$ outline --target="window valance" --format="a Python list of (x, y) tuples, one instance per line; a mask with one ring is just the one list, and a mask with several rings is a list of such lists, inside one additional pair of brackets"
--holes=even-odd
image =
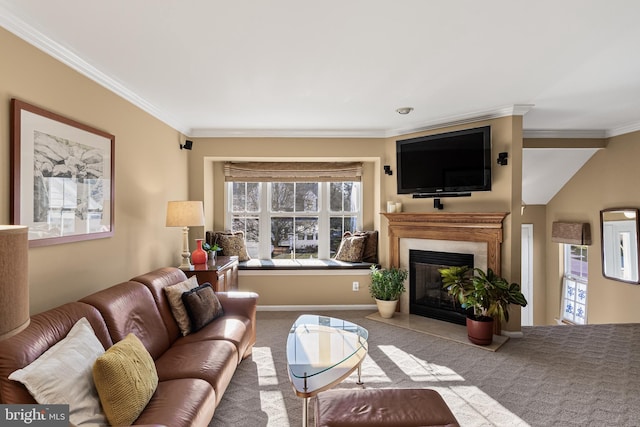
[(591, 239), (590, 224), (587, 223), (552, 222), (552, 242), (580, 245), (591, 245), (592, 243)]
[(225, 181), (268, 182), (320, 182), (361, 181), (362, 171), (362, 162), (224, 162)]

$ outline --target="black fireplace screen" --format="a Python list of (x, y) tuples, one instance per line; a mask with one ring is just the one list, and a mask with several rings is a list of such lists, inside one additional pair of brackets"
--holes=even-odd
[(415, 250), (409, 250), (410, 275), (410, 313), (464, 325), (466, 321), (466, 310), (460, 307), (459, 303), (452, 298), (442, 286), (442, 280), (438, 269), (454, 266), (474, 266), (474, 254), (468, 254)]

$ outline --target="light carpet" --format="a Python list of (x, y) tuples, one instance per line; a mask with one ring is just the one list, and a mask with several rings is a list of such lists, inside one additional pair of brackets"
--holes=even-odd
[[(332, 311), (319, 314), (346, 319), (369, 329), (369, 354), (363, 363), (362, 376), (365, 388), (432, 388), (441, 394), (462, 426), (639, 426), (640, 422), (640, 324), (524, 327), (522, 338), (512, 338), (495, 353), (433, 335), (368, 319), (372, 311)], [(222, 427), (255, 426), (287, 427), (301, 425), (302, 399), (296, 397), (288, 380), (285, 349), (288, 330), (300, 312), (257, 312), (257, 342), (252, 356), (240, 364), (214, 415), (210, 426)], [(357, 388), (355, 373), (335, 388)]]

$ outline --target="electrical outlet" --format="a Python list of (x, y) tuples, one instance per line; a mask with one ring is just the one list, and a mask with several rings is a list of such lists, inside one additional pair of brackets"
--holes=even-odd
[(354, 292), (359, 291), (359, 282), (355, 281), (352, 284), (352, 289)]

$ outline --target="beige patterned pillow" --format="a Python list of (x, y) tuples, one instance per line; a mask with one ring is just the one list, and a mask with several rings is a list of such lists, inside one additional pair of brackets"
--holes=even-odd
[(355, 231), (352, 233), (348, 231), (345, 232), (343, 237), (346, 236), (360, 236), (365, 237), (365, 241), (362, 259), (363, 262), (372, 263), (377, 263), (378, 261), (377, 255), (378, 247), (378, 231)]
[(224, 256), (238, 256), (238, 261), (247, 261), (251, 259), (247, 251), (243, 231), (237, 231), (235, 232), (216, 232), (216, 242), (222, 249)]
[(182, 295), (183, 293), (192, 289), (198, 287), (197, 277), (194, 275), (187, 280), (176, 284), (165, 287), (164, 290), (170, 305), (172, 313), (178, 325), (183, 336), (185, 336), (189, 334), (191, 330), (191, 325), (190, 320), (182, 300)]
[(365, 241), (365, 237), (361, 236), (345, 236), (342, 240), (336, 255), (335, 259), (339, 261), (350, 262), (362, 262), (362, 257), (364, 249)]

